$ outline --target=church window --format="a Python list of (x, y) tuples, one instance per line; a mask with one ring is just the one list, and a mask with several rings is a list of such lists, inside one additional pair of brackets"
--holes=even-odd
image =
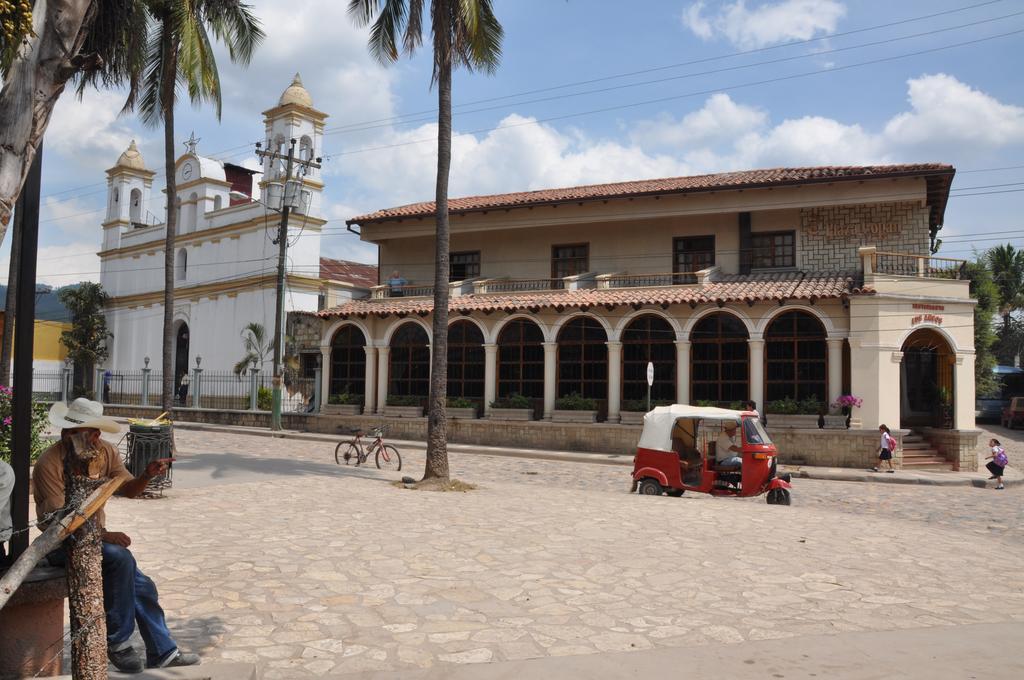
[(176, 259), (176, 280), (181, 281), (185, 281), (187, 274), (187, 250), (183, 248), (178, 251)]
[(214, 204), (213, 209), (216, 211), (222, 209), (222, 197), (219, 195), (214, 197)]

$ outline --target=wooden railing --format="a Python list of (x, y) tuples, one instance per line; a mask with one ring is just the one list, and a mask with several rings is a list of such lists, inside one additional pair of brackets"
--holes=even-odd
[(654, 287), (698, 284), (697, 272), (673, 272), (669, 273), (616, 274), (599, 276), (597, 280), (605, 284), (601, 287), (614, 288)]
[(959, 259), (901, 253), (877, 251), (872, 255), (872, 269), (875, 273), (923, 278), (946, 279), (959, 280), (966, 279), (966, 261)]

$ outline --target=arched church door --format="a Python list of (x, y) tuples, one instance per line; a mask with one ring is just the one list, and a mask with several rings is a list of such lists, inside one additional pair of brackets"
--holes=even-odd
[(189, 368), (189, 348), (190, 333), (187, 323), (181, 322), (177, 330), (175, 348), (174, 377), (174, 383), (176, 387), (180, 382), (181, 377), (187, 373)]

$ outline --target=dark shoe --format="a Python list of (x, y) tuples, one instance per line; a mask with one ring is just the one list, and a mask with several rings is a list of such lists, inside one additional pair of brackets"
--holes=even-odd
[(132, 646), (127, 646), (117, 651), (108, 650), (107, 654), (110, 662), (121, 672), (132, 674), (141, 673), (144, 669), (144, 665), (141, 657)]
[(175, 649), (158, 662), (149, 665), (150, 668), (164, 668), (186, 666), (196, 665), (200, 663), (200, 659), (198, 655), (189, 653), (182, 652), (177, 649)]

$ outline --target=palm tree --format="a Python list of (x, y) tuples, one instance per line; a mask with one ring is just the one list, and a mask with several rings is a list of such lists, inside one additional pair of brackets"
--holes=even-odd
[(273, 344), (267, 341), (267, 335), (264, 325), (253, 321), (244, 327), (241, 333), (245, 355), (234, 366), (232, 371), (241, 377), (250, 365), (263, 367), (273, 353)]
[[(500, 59), (503, 29), (493, 13), (492, 0), (431, 0), (429, 13), (434, 57), (431, 83), (438, 85), (438, 153), (435, 202), (436, 207), (435, 266), (434, 274), (431, 375), (428, 405), (428, 437), (424, 480), (435, 478), (445, 481), (449, 479), (446, 408), (449, 247), (448, 187), (451, 159), (451, 81), (453, 68), (461, 66), (469, 70), (494, 71)], [(396, 62), (402, 53), (411, 55), (422, 43), (426, 0), (349, 0), (349, 12), (358, 26), (370, 25), (369, 50), (384, 65)]]
[(173, 405), (173, 380), (174, 332), (173, 325), (174, 289), (174, 251), (177, 226), (174, 138), (174, 112), (179, 84), (185, 88), (192, 103), (213, 102), (219, 120), (221, 113), (221, 89), (211, 36), (226, 45), (231, 62), (247, 65), (264, 34), (249, 5), (237, 0), (145, 0), (153, 23), (140, 80), (137, 72), (132, 74), (132, 86), (126, 107), (138, 106), (143, 121), (150, 126), (164, 124), (165, 186), (167, 205), (164, 272), (165, 276), (162, 358), (162, 407), (168, 411)]
[(1005, 244), (990, 249), (986, 256), (995, 283), (999, 290), (1000, 296), (1000, 313), (1003, 318), (1004, 333), (1010, 327), (1012, 312), (1024, 307), (1024, 250), (1019, 250), (1010, 244)]

